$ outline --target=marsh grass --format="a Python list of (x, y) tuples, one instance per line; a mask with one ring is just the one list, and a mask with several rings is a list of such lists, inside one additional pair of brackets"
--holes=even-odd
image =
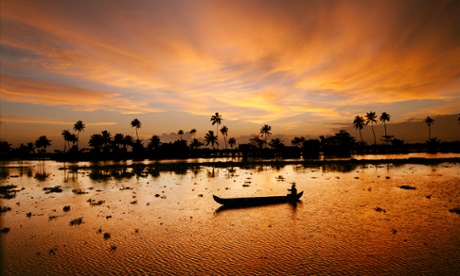
[(400, 185), (402, 186), (398, 186), (402, 189), (410, 190), (414, 190), (417, 188), (409, 185)]
[(70, 226), (79, 225), (83, 223), (83, 218), (81, 217), (82, 218), (78, 218), (71, 220), (69, 224)]
[(3, 206), (1, 206), (0, 209), (0, 213), (6, 212), (11, 210), (11, 207)]
[(86, 194), (88, 194), (88, 192), (86, 192), (80, 189), (74, 189), (71, 191), (75, 194), (81, 195)]
[(63, 191), (61, 186), (59, 184), (58, 186), (52, 187), (44, 187), (43, 189), (45, 192), (45, 194), (54, 193), (61, 193)]
[(104, 203), (106, 202), (103, 200), (101, 200), (97, 201), (92, 199), (88, 199), (87, 202), (89, 202), (91, 206), (98, 206), (103, 204)]
[(6, 227), (1, 229), (0, 228), (0, 233), (8, 233), (10, 230), (10, 228)]
[(14, 185), (7, 185), (3, 186), (0, 186), (0, 198), (7, 199), (11, 199), (16, 197), (16, 193), (25, 189), (26, 188), (22, 188), (19, 190), (13, 190), (18, 187)]
[(460, 215), (460, 208), (453, 208), (448, 211), (454, 213), (455, 213)]

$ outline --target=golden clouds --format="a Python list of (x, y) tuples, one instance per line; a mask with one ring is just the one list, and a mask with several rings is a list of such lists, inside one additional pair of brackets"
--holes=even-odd
[[(128, 114), (154, 112), (159, 110), (182, 111), (191, 114), (212, 114), (217, 109), (232, 118), (258, 123), (290, 118), (300, 114), (307, 114), (327, 120), (336, 120), (356, 109), (371, 110), (374, 103), (391, 104), (419, 99), (457, 101), (460, 52), (458, 13), (460, 9), (458, 2), (362, 1), (139, 1), (129, 4), (124, 1), (63, 1), (58, 4), (45, 1), (26, 2), (10, 1), (3, 6), (1, 47), (9, 50), (4, 58), (2, 89), (6, 100), (47, 105), (61, 105), (82, 110), (109, 110)], [(445, 112), (456, 112), (454, 104)]]
[(53, 83), (28, 79), (12, 77), (4, 74), (1, 79), (2, 81), (0, 89), (4, 100), (7, 102), (21, 102), (42, 105), (58, 105), (71, 107), (72, 109), (86, 111), (92, 111), (100, 109), (110, 111), (116, 111), (129, 114), (137, 114), (141, 112), (154, 112), (159, 111), (152, 108), (147, 107), (145, 103), (132, 101), (113, 93), (104, 92), (93, 90), (77, 88)]

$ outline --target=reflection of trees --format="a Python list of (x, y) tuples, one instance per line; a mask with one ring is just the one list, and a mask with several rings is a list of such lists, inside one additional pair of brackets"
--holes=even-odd
[(45, 181), (46, 179), (49, 175), (46, 171), (45, 168), (45, 163), (43, 162), (39, 162), (39, 164), (37, 166), (37, 172), (35, 174), (34, 178), (35, 178), (39, 181)]
[(9, 170), (5, 167), (0, 167), (0, 179), (6, 179), (9, 175)]
[(180, 163), (175, 164), (163, 164), (150, 166), (141, 164), (131, 165), (114, 165), (100, 166), (96, 165), (91, 167), (89, 177), (93, 180), (106, 180), (110, 178), (113, 178), (117, 180), (128, 179), (135, 177), (148, 177), (149, 175), (155, 178), (159, 177), (162, 172), (173, 172), (178, 175), (185, 175), (189, 169), (190, 170), (197, 174), (200, 168), (199, 166), (190, 166)]
[(341, 163), (329, 163), (325, 164), (322, 166), (322, 170), (326, 172), (328, 171), (343, 172), (349, 172), (355, 170), (358, 166), (360, 164), (349, 162), (351, 163), (345, 162)]
[(46, 179), (49, 175), (50, 174), (44, 173), (36, 173), (34, 177), (35, 178), (39, 181), (45, 181)]
[(208, 167), (207, 170), (207, 176), (208, 178), (212, 178), (216, 177), (216, 172), (214, 167), (211, 167), (211, 171)]

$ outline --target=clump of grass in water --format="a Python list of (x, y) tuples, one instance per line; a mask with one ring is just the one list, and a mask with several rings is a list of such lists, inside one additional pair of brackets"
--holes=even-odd
[(101, 205), (106, 201), (102, 200), (97, 201), (92, 199), (88, 199), (87, 202), (89, 202), (91, 206), (94, 206)]
[(3, 206), (1, 207), (0, 208), (0, 213), (6, 212), (11, 210), (11, 207)]
[(456, 214), (460, 214), (460, 208), (453, 208), (449, 210), (449, 212), (456, 213)]
[(71, 220), (69, 224), (70, 226), (79, 225), (83, 223), (83, 218), (81, 217), (82, 218), (78, 218)]
[(70, 208), (72, 208), (68, 205), (67, 205), (63, 207), (63, 211), (66, 212), (70, 211)]
[(62, 186), (57, 185), (59, 186), (51, 187), (44, 187), (43, 189), (45, 192), (45, 194), (54, 193), (61, 193), (63, 191), (61, 187)]
[(400, 188), (403, 189), (410, 190), (414, 190), (417, 188), (412, 186), (406, 185), (401, 185)]
[(108, 232), (105, 232), (103, 236), (104, 238), (104, 240), (106, 240), (110, 238), (111, 236), (112, 235)]
[(1, 229), (0, 228), (0, 233), (8, 233), (10, 230), (10, 228), (6, 227)]
[(71, 191), (75, 194), (81, 195), (84, 194), (88, 194), (88, 192), (86, 192), (80, 189), (74, 189)]
[(18, 192), (25, 189), (24, 187), (20, 190), (15, 190), (13, 189), (18, 187), (14, 185), (7, 185), (5, 186), (0, 186), (0, 198), (6, 199), (10, 199), (15, 198), (17, 192)]

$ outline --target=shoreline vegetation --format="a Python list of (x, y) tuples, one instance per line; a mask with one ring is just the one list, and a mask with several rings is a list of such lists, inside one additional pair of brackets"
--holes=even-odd
[[(145, 143), (139, 136), (138, 132), (142, 125), (136, 117), (130, 124), (135, 130), (136, 138), (131, 135), (126, 135), (119, 133), (113, 135), (107, 130), (91, 135), (88, 142), (88, 148), (79, 148), (80, 133), (85, 130), (85, 123), (78, 121), (74, 124), (73, 130), (77, 133), (71, 133), (69, 129), (63, 130), (61, 134), (64, 140), (64, 150), (56, 150), (52, 153), (47, 152), (47, 148), (52, 145), (52, 141), (44, 135), (40, 136), (36, 141), (18, 145), (15, 149), (6, 141), (0, 141), (0, 160), (52, 159), (58, 161), (71, 161), (142, 160), (146, 159), (157, 160), (203, 158), (215, 158), (274, 159), (278, 160), (289, 159), (299, 159), (312, 160), (332, 158), (349, 158), (353, 155), (370, 154), (402, 154), (426, 152), (431, 153), (460, 153), (460, 141), (443, 141), (431, 136), (431, 126), (436, 121), (428, 116), (425, 121), (428, 127), (428, 139), (423, 143), (409, 144), (388, 134), (386, 122), (390, 121), (390, 115), (384, 111), (379, 118), (385, 128), (385, 133), (378, 144), (373, 126), (377, 123), (377, 116), (375, 112), (368, 112), (365, 117), (357, 115), (352, 124), (359, 132), (360, 141), (345, 130), (340, 130), (333, 135), (321, 136), (317, 139), (307, 139), (303, 137), (294, 137), (290, 142), (291, 146), (279, 138), (268, 139), (272, 134), (272, 127), (266, 124), (260, 128), (259, 134), (250, 139), (248, 143), (238, 143), (234, 137), (228, 137), (229, 129), (226, 125), (219, 127), (223, 120), (222, 115), (217, 112), (210, 119), (212, 126), (216, 125), (216, 132), (210, 130), (201, 138), (196, 138), (196, 128), (186, 132), (180, 129), (177, 133), (178, 139), (173, 142), (166, 142), (160, 141), (160, 136), (154, 135)], [(362, 139), (361, 130), (370, 123), (374, 137), (373, 144), (369, 144)], [(186, 133), (190, 135), (191, 142), (183, 138)], [(457, 122), (460, 124), (460, 113)], [(223, 138), (219, 140), (219, 132)], [(223, 142), (220, 148), (219, 141)]]

